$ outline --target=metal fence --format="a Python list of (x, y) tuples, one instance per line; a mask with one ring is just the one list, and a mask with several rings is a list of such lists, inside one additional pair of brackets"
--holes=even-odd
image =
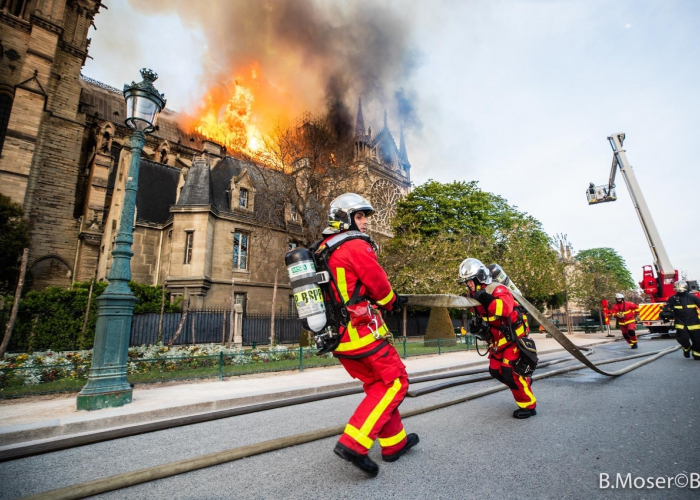
[[(174, 340), (173, 345), (182, 345), (202, 343), (218, 343), (225, 342), (229, 337), (231, 325), (231, 311), (206, 309), (198, 310), (191, 309), (188, 313), (180, 335)], [(250, 313), (242, 316), (242, 330), (243, 346), (270, 344), (270, 331), (271, 315)], [(130, 342), (130, 346), (149, 345), (157, 343), (158, 337), (158, 326), (160, 315), (156, 313), (134, 314), (132, 324)], [(301, 320), (294, 316), (276, 315), (275, 320), (275, 343), (280, 344), (298, 344), (302, 329)], [(162, 336), (162, 343), (167, 344), (174, 337), (183, 313), (167, 313), (163, 315)]]

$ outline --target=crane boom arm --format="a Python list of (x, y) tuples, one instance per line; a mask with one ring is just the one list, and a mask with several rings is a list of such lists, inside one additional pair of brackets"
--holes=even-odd
[(626, 157), (626, 153), (622, 146), (625, 137), (625, 133), (617, 133), (607, 137), (614, 152), (613, 163), (610, 176), (610, 185), (614, 187), (615, 171), (618, 166), (628, 188), (631, 198), (640, 221), (653, 256), (657, 271), (661, 274), (664, 281), (673, 280), (675, 275), (675, 270), (671, 264), (668, 256), (643, 195), (633, 170)]

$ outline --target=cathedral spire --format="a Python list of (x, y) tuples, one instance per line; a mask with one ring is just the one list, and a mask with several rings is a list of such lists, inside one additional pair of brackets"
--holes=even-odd
[(365, 137), (366, 132), (364, 124), (363, 114), (362, 109), (361, 98), (359, 98), (358, 103), (358, 107), (356, 123), (356, 128), (355, 135), (356, 139), (361, 139)]
[(400, 132), (400, 137), (399, 156), (399, 160), (403, 163), (410, 165), (407, 155), (407, 153), (404, 136), (403, 129), (401, 125)]
[(383, 125), (385, 129), (388, 129), (388, 123), (387, 112), (385, 109), (384, 114), (384, 123)]

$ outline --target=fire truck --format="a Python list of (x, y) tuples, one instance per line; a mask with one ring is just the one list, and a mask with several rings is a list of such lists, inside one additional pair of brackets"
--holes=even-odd
[[(601, 185), (590, 184), (586, 192), (589, 206), (617, 200), (615, 189), (615, 179), (618, 167), (627, 187), (652, 254), (654, 265), (643, 265), (643, 276), (639, 285), (649, 302), (640, 304), (639, 319), (653, 333), (667, 333), (673, 329), (673, 314), (663, 312), (663, 307), (668, 298), (675, 294), (673, 283), (678, 280), (679, 273), (671, 264), (639, 185), (632, 167), (628, 162), (623, 144), (625, 137), (625, 133), (615, 133), (608, 137), (613, 153), (612, 164), (608, 183)], [(700, 297), (697, 280), (686, 280), (691, 292)]]

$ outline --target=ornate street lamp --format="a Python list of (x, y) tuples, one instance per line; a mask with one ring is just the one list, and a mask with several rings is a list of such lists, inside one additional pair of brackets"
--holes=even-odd
[(145, 143), (145, 135), (154, 131), (158, 115), (165, 106), (166, 100), (152, 84), (158, 77), (155, 72), (145, 68), (140, 71), (144, 81), (123, 86), (127, 109), (126, 125), (133, 130), (130, 140), (131, 156), (128, 176), (126, 184), (119, 228), (112, 253), (113, 259), (108, 279), (109, 285), (98, 299), (98, 314), (92, 360), (88, 381), (77, 397), (77, 410), (95, 410), (103, 408), (122, 406), (132, 401), (132, 390), (126, 378), (126, 365), (135, 298), (128, 285), (131, 278), (130, 261), (133, 254), (131, 250), (141, 151)]

